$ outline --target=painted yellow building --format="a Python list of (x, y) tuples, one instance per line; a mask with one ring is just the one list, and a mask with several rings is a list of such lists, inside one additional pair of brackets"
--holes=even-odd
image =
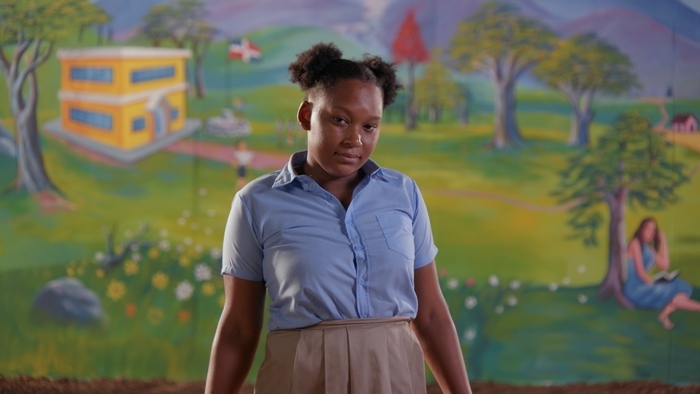
[(56, 53), (61, 65), (61, 83), (58, 95), (60, 103), (60, 129), (66, 135), (121, 151), (130, 151), (147, 146), (180, 132), (186, 125), (186, 95), (187, 91), (186, 72), (186, 61), (191, 55), (191, 51), (184, 49), (140, 47), (101, 47), (97, 48), (61, 49)]

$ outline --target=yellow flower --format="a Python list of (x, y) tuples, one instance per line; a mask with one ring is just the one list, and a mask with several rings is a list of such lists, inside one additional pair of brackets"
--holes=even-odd
[(98, 278), (103, 278), (105, 274), (104, 270), (100, 268), (101, 269), (97, 269), (95, 273)]
[(139, 268), (137, 263), (131, 260), (127, 260), (124, 265), (124, 270), (126, 274), (126, 275), (130, 276), (135, 274), (138, 273)]
[(75, 276), (76, 271), (70, 264), (68, 267), (67, 265), (66, 271), (67, 275), (72, 277)]
[(126, 292), (126, 288), (124, 283), (120, 281), (116, 280), (112, 280), (109, 284), (107, 290), (107, 296), (114, 301), (116, 301), (120, 299), (124, 296)]
[(208, 282), (206, 283), (204, 283), (202, 287), (202, 293), (207, 296), (210, 296), (214, 294), (215, 292), (215, 287), (212, 283)]
[(191, 260), (189, 256), (185, 255), (181, 255), (179, 259), (179, 262), (182, 267), (187, 267), (191, 264)]
[(160, 271), (157, 271), (152, 277), (152, 282), (153, 286), (160, 290), (161, 290), (165, 289), (168, 284), (168, 279), (169, 281), (168, 275)]
[(164, 312), (161, 309), (153, 307), (149, 307), (147, 314), (147, 317), (152, 324), (154, 325), (158, 325), (162, 320), (164, 316)]
[(159, 247), (153, 247), (148, 251), (148, 255), (151, 259), (155, 259), (159, 256), (160, 252), (158, 248)]

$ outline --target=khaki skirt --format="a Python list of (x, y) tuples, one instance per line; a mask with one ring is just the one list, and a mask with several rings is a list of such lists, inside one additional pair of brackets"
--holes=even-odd
[(280, 394), (351, 393), (356, 394), (387, 393), (426, 393), (423, 353), (416, 338), (409, 325), (410, 318), (395, 317), (383, 319), (357, 319), (329, 321), (301, 329), (270, 331), (267, 336), (264, 361), (258, 373), (255, 389), (255, 394)]

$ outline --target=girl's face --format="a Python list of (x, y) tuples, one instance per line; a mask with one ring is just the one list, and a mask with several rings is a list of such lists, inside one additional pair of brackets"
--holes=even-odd
[(383, 107), (382, 94), (380, 88), (374, 84), (354, 79), (340, 80), (334, 88), (329, 90), (319, 89), (309, 94), (309, 100), (301, 104), (298, 114), (298, 118), (303, 128), (308, 131), (308, 149), (307, 162), (310, 175), (318, 181), (327, 181), (354, 177), (370, 157), (378, 141)]
[(641, 233), (642, 242), (647, 243), (651, 243), (654, 239), (656, 232), (656, 223), (652, 221), (648, 221), (644, 226)]

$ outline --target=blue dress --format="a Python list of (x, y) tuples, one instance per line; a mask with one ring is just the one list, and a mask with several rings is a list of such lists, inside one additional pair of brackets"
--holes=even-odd
[[(692, 293), (692, 286), (688, 283), (682, 280), (677, 277), (668, 282), (656, 282), (650, 285), (646, 284), (638, 277), (634, 264), (634, 259), (630, 258), (627, 262), (628, 274), (628, 278), (624, 286), (624, 294), (636, 307), (646, 308), (661, 309), (673, 299), (673, 297), (680, 293), (685, 293), (689, 295)], [(654, 252), (651, 246), (644, 244), (642, 247), (642, 256), (644, 269), (648, 271), (654, 263)]]

